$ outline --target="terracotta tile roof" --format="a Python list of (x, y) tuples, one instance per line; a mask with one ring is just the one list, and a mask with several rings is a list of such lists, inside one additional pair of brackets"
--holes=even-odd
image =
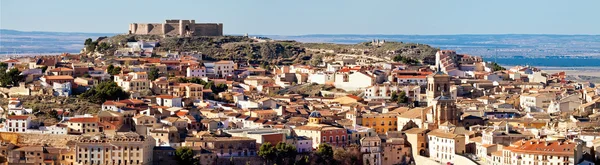
[(30, 118), (30, 116), (24, 115), (11, 115), (6, 119), (11, 120), (28, 120), (26, 119)]
[(54, 72), (67, 71), (73, 71), (73, 69), (69, 68), (60, 67), (52, 69), (51, 68), (50, 72)]
[(135, 104), (142, 104), (144, 103), (143, 100), (131, 99), (128, 99), (119, 101), (120, 103), (124, 103), (128, 105)]
[(543, 155), (566, 156), (573, 156), (575, 147), (576, 147), (576, 143), (568, 140), (563, 142), (557, 141), (551, 141), (536, 139), (531, 140), (523, 140), (515, 142), (510, 146), (503, 148), (511, 151), (514, 153), (520, 154), (521, 153), (537, 155)]
[(178, 116), (183, 117), (181, 116), (185, 116), (189, 113), (186, 111), (179, 111), (175, 114)]
[(356, 100), (361, 100), (363, 99), (359, 97), (354, 95), (348, 95), (346, 96)]
[(421, 115), (421, 111), (423, 111), (423, 108), (415, 108), (413, 109), (412, 109), (400, 114), (398, 117), (399, 118), (406, 118), (410, 119), (419, 118), (423, 117)]
[(45, 79), (50, 80), (71, 80), (75, 79), (71, 76), (65, 75), (61, 75), (57, 76), (45, 76)]
[(175, 96), (169, 95), (160, 95), (156, 96), (157, 98), (166, 99), (171, 99), (175, 98)]
[(215, 64), (233, 64), (233, 61), (226, 61), (222, 60), (222, 61), (215, 62)]
[(10, 63), (16, 63), (20, 61), (13, 59), (8, 59), (3, 62)]
[(102, 104), (104, 105), (111, 106), (115, 105), (113, 106), (125, 106), (126, 104), (124, 103), (112, 101), (107, 101)]
[(73, 122), (78, 123), (87, 122), (85, 123), (90, 122), (98, 122), (98, 118), (94, 117), (81, 117), (77, 118), (73, 118), (69, 119), (69, 122)]
[(433, 136), (441, 138), (452, 139), (458, 138), (460, 137), (464, 138), (464, 135), (455, 134), (451, 133), (448, 133), (443, 130), (439, 129), (437, 129), (428, 133), (428, 136)]
[(402, 132), (405, 132), (403, 133), (410, 134), (414, 134), (423, 133), (427, 131), (427, 129), (416, 128), (412, 128), (407, 130)]

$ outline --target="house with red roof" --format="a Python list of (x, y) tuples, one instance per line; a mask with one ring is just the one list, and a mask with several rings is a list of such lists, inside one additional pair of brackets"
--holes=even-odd
[(68, 130), (67, 128), (67, 133), (70, 134), (80, 135), (85, 134), (98, 134), (104, 132), (104, 127), (101, 126), (99, 122), (99, 118), (97, 117), (93, 117), (85, 116), (83, 117), (77, 117), (69, 118), (69, 119), (66, 123)]
[(8, 59), (6, 60), (5, 60), (2, 62), (7, 64), (7, 69), (9, 70), (13, 68), (15, 68), (13, 67), (21, 62), (15, 59)]
[(183, 98), (170, 95), (160, 95), (156, 96), (156, 102), (159, 106), (172, 107), (183, 107), (183, 104), (182, 99)]
[(6, 121), (4, 127), (1, 129), (6, 132), (10, 132), (25, 133), (30, 126), (31, 122), (31, 116), (25, 115), (9, 115), (6, 119)]

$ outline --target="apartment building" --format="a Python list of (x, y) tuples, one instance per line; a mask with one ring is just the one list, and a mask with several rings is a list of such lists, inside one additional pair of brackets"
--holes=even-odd
[(153, 149), (155, 144), (154, 139), (150, 138), (134, 133), (124, 133), (109, 137), (100, 135), (94, 136), (83, 136), (75, 144), (76, 158), (75, 165), (99, 164), (120, 164), (143, 165), (148, 165), (152, 164)]

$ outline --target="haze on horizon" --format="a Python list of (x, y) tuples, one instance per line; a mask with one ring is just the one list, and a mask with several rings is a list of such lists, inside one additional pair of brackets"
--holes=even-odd
[(325, 1), (315, 0), (291, 1), (262, 0), (246, 1), (221, 1), (189, 0), (162, 2), (134, 0), (122, 1), (113, 0), (95, 1), (68, 0), (54, 1), (13, 0), (1, 0), (0, 5), (0, 29), (8, 29), (29, 31), (116, 33), (126, 33), (129, 24), (134, 22), (145, 23), (153, 22), (162, 23), (166, 19), (193, 19), (197, 22), (208, 22), (223, 23), (225, 34), (299, 35), (306, 34), (419, 34), (423, 35), (438, 34), (600, 34), (600, 23), (597, 19), (600, 0), (582, 0), (576, 2), (557, 0), (506, 0), (502, 1), (456, 0), (451, 1), (443, 0), (407, 1), (387, 0), (376, 1), (338, 0)]

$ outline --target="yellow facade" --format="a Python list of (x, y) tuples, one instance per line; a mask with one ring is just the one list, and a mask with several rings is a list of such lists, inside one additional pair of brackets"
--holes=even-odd
[(389, 131), (397, 131), (397, 114), (393, 114), (389, 113), (391, 114), (366, 114), (362, 115), (362, 125), (366, 127), (373, 128), (377, 134), (386, 134), (388, 130)]

